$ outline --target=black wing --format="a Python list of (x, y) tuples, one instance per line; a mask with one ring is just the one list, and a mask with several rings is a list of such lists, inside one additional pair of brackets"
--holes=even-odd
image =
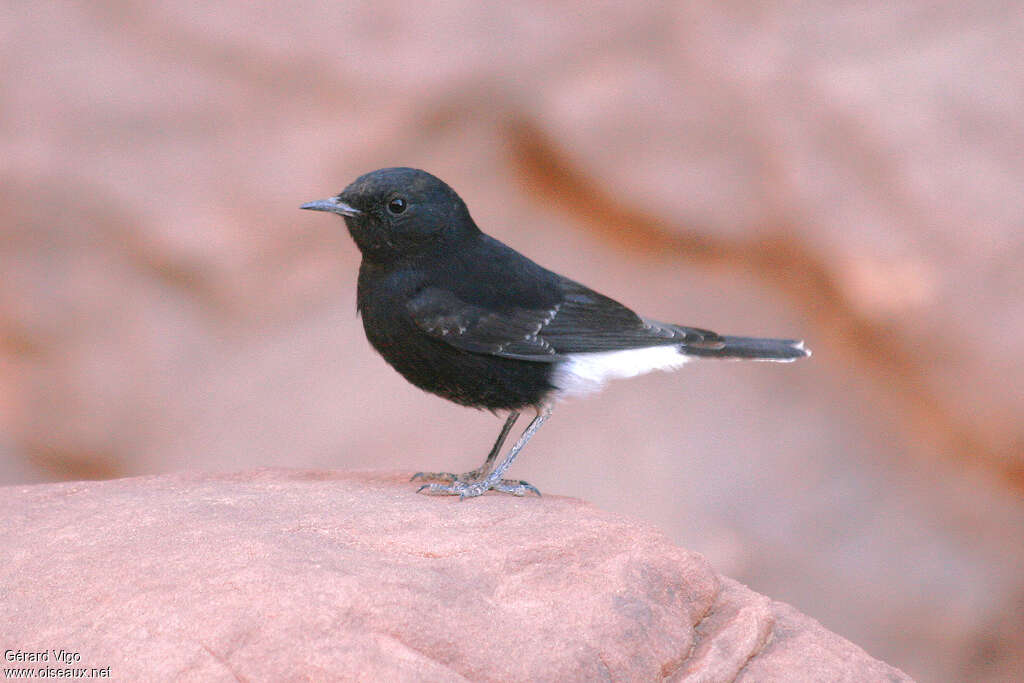
[(453, 291), (438, 287), (427, 287), (409, 301), (407, 308), (415, 324), (426, 333), (457, 348), (467, 351), (532, 361), (554, 362), (569, 354), (620, 350), (665, 345), (683, 345), (706, 349), (722, 348), (722, 338), (710, 331), (667, 324), (639, 317), (634, 312), (615, 301), (572, 281), (563, 279), (558, 284), (560, 298), (544, 309), (515, 307), (491, 308), (462, 301)]

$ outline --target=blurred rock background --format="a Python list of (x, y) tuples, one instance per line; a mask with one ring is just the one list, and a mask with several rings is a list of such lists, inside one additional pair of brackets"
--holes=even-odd
[(577, 496), (656, 523), (723, 572), (793, 606), (921, 680), (1020, 680), (1024, 667), (1024, 198), (1024, 9), (1015, 2), (609, 3), (242, 3), (121, 2), (3, 3), (0, 31), (0, 484), (115, 477), (176, 470), (229, 470), (265, 466), (458, 470), (476, 467), (500, 426), (500, 419), (447, 404), (409, 386), (369, 349), (353, 307), (358, 254), (338, 219), (297, 211), (298, 204), (335, 193), (362, 172), (389, 165), (422, 166), (455, 186), (485, 230), (538, 260), (657, 318), (734, 333), (806, 337), (815, 357), (795, 365), (709, 363), (611, 385), (600, 397), (562, 405), (513, 470), (547, 493)]

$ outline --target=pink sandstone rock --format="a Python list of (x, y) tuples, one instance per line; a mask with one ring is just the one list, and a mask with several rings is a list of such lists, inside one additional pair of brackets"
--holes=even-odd
[(74, 666), (109, 668), (113, 680), (494, 680), (865, 681), (910, 679), (798, 612), (716, 574), (704, 558), (672, 544), (656, 529), (568, 498), (487, 496), (467, 502), (418, 496), (407, 474), (263, 470), (227, 475), (179, 475), (3, 488), (0, 500), (2, 562), (0, 566), (0, 641), (6, 651), (64, 650), (79, 654)]

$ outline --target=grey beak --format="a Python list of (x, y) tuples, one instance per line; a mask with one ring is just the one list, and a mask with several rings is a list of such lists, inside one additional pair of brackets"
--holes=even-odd
[(360, 215), (361, 211), (343, 202), (337, 197), (332, 197), (327, 199), (314, 201), (303, 204), (300, 209), (330, 212), (349, 217)]

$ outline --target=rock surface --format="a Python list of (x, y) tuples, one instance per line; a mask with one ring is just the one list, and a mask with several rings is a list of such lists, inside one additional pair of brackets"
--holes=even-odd
[(368, 680), (672, 680), (695, 681), (910, 680), (904, 673), (878, 661), (809, 618), (714, 572), (703, 557), (676, 546), (656, 529), (563, 497), (515, 499), (492, 494), (469, 502), (416, 496), (406, 474), (262, 470), (227, 475), (178, 475), (4, 488), (0, 498), (3, 602), (0, 637), (5, 649), (32, 651), (61, 648), (80, 654), (79, 667), (109, 667), (115, 680), (275, 680), (351, 678), (356, 673)]

